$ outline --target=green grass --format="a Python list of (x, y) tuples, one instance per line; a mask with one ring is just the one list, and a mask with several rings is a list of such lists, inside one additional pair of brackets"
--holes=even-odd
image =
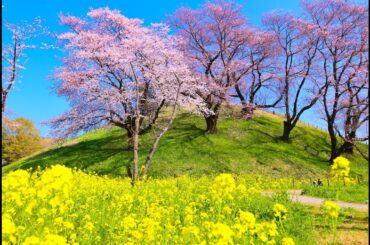
[[(313, 178), (325, 176), (330, 168), (327, 161), (329, 157), (329, 140), (326, 133), (313, 127), (300, 124), (292, 131), (290, 143), (283, 143), (278, 139), (282, 132), (282, 120), (279, 116), (261, 112), (252, 120), (238, 119), (231, 111), (225, 112), (219, 121), (217, 134), (208, 134), (204, 132), (205, 125), (204, 118), (182, 110), (175, 121), (173, 126), (161, 140), (157, 151), (152, 161), (149, 175), (157, 177), (176, 176), (187, 174), (193, 176), (212, 175), (222, 172), (241, 173), (248, 173), (273, 176), (277, 178), (290, 176), (302, 179), (311, 177)], [(92, 131), (67, 142), (62, 146), (55, 146), (38, 154), (20, 160), (2, 168), (3, 173), (20, 168), (24, 169), (40, 167), (44, 168), (49, 165), (60, 164), (111, 176), (127, 176), (126, 166), (132, 162), (132, 153), (127, 148), (127, 138), (124, 131), (118, 128), (106, 129)], [(368, 172), (368, 163), (357, 154), (345, 156), (351, 161), (351, 175), (367, 178)], [(155, 131), (151, 131), (141, 136), (140, 149), (140, 162), (143, 164)]]
[(332, 200), (336, 200), (337, 189), (339, 193), (339, 200), (351, 202), (368, 203), (368, 182), (359, 184), (350, 184), (345, 186), (341, 183), (335, 186), (329, 186), (317, 187), (310, 185), (305, 185), (303, 188), (304, 194), (323, 198)]

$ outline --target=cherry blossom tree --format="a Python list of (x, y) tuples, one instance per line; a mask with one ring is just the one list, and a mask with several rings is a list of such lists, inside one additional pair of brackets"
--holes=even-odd
[(239, 98), (243, 107), (242, 113), (245, 118), (251, 118), (255, 109), (260, 108), (265, 108), (274, 107), (281, 101), (282, 97), (280, 90), (280, 83), (275, 75), (278, 68), (276, 56), (277, 56), (276, 37), (273, 33), (256, 29), (250, 29), (244, 34), (247, 35), (248, 39), (245, 45), (246, 58), (249, 65), (244, 67), (248, 69), (245, 75), (242, 79), (233, 79), (235, 82), (234, 89), (236, 94), (231, 96)]
[(139, 132), (141, 123), (147, 116), (148, 112), (158, 111), (159, 106), (172, 106), (173, 111), (167, 124), (154, 139), (152, 148), (145, 163), (147, 172), (151, 158), (155, 151), (159, 140), (171, 125), (175, 117), (178, 104), (185, 105), (196, 105), (202, 107), (202, 102), (194, 91), (197, 89), (201, 90), (201, 84), (193, 78), (184, 61), (184, 57), (179, 53), (176, 47), (180, 41), (168, 35), (168, 28), (162, 24), (152, 24), (149, 28), (143, 26), (143, 22), (138, 19), (130, 19), (122, 15), (119, 11), (106, 8), (99, 8), (88, 12), (87, 19), (78, 18), (73, 16), (61, 16), (61, 22), (69, 27), (71, 31), (58, 35), (67, 52), (62, 67), (56, 70), (56, 92), (60, 95), (65, 96), (70, 103), (71, 109), (57, 118), (50, 121), (56, 134), (65, 136), (72, 135), (82, 130), (90, 130), (106, 124), (111, 124), (131, 132), (133, 149), (133, 166), (128, 168), (133, 184), (139, 178)]
[(264, 17), (263, 22), (268, 31), (275, 33), (278, 52), (279, 52), (277, 60), (281, 65), (277, 71), (279, 72), (274, 76), (283, 83), (283, 87), (281, 91), (283, 99), (285, 111), (285, 117), (282, 140), (287, 142), (291, 132), (296, 125), (303, 113), (313, 107), (319, 99), (323, 92), (323, 86), (318, 83), (318, 78), (315, 74), (316, 67), (315, 65), (318, 61), (318, 47), (320, 39), (312, 33), (313, 25), (309, 22), (286, 13), (273, 12)]
[[(365, 94), (368, 87), (368, 7), (354, 4), (347, 1), (341, 0), (322, 1), (304, 2), (304, 6), (315, 28), (313, 29), (317, 36), (321, 39), (319, 51), (322, 57), (321, 68), (325, 88), (322, 100), (323, 108), (331, 141), (331, 150), (330, 163), (343, 151), (350, 151), (356, 140), (356, 132), (368, 119), (368, 95)], [(344, 132), (339, 128), (340, 120), (340, 115), (344, 116)], [(344, 145), (338, 147), (337, 132), (344, 140)]]
[(363, 80), (355, 85), (351, 82), (347, 82), (347, 88), (346, 97), (341, 106), (343, 110), (339, 112), (339, 116), (337, 121), (334, 125), (336, 132), (343, 142), (338, 149), (338, 155), (343, 154), (341, 153), (353, 154), (355, 147), (363, 157), (368, 160), (367, 154), (360, 149), (356, 144), (356, 142), (369, 141), (369, 133), (367, 129), (369, 121), (369, 115), (368, 78), (364, 76)]
[(369, 79), (368, 68), (369, 62), (368, 57), (368, 32), (364, 32), (363, 40), (364, 49), (359, 52), (357, 62), (353, 66), (354, 72), (356, 72), (356, 78), (346, 81), (345, 86), (346, 93), (340, 102), (340, 108), (344, 108), (338, 111), (338, 119), (334, 126), (338, 136), (342, 139), (343, 142), (338, 149), (338, 155), (343, 154), (341, 153), (353, 154), (355, 147), (363, 157), (368, 160), (367, 154), (360, 149), (355, 143), (369, 140), (368, 124), (369, 120)]
[(248, 30), (246, 20), (240, 13), (240, 7), (232, 2), (225, 2), (221, 1), (214, 3), (207, 3), (200, 8), (196, 10), (188, 8), (181, 8), (176, 11), (174, 15), (169, 18), (169, 22), (176, 32), (176, 35), (184, 40), (182, 47), (186, 59), (194, 74), (198, 79), (205, 81), (207, 85), (206, 89), (197, 91), (197, 93), (207, 105), (208, 111), (204, 111), (204, 116), (207, 126), (206, 131), (214, 134), (217, 130), (217, 123), (223, 102), (227, 100), (229, 91), (249, 70), (249, 65), (246, 58), (245, 43), (248, 37), (245, 32)]
[(42, 34), (45, 30), (41, 24), (42, 22), (40, 18), (35, 18), (34, 22), (30, 23), (24, 22), (19, 24), (15, 24), (5, 23), (4, 25), (7, 30), (11, 33), (11, 43), (3, 45), (2, 56), (3, 67), (2, 78), (2, 85), (1, 89), (2, 97), (2, 112), (4, 113), (6, 106), (6, 101), (9, 93), (14, 87), (15, 82), (20, 79), (20, 74), (21, 70), (25, 69), (24, 65), (25, 55), (25, 51), (28, 49), (37, 47), (33, 44), (31, 44), (31, 40), (36, 37)]

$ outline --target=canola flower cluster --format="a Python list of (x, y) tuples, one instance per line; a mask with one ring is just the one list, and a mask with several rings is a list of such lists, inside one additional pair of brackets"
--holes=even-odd
[(285, 220), (286, 218), (286, 213), (289, 211), (281, 204), (278, 203), (274, 205), (273, 209), (275, 218), (278, 220)]
[(327, 201), (323, 204), (323, 208), (325, 213), (328, 217), (336, 219), (339, 215), (340, 208), (336, 202), (331, 201)]
[(288, 210), (281, 204), (276, 204), (270, 211), (270, 216), (262, 218), (246, 209), (245, 205), (255, 194), (256, 190), (247, 186), (229, 174), (221, 174), (215, 178), (203, 177), (196, 179), (185, 176), (176, 178), (156, 179), (149, 178), (144, 181), (140, 181), (132, 188), (129, 178), (117, 179), (85, 173), (76, 169), (72, 169), (59, 165), (55, 165), (47, 169), (34, 171), (18, 170), (2, 176), (2, 244), (51, 244), (55, 245), (64, 244), (252, 244), (275, 244), (294, 245), (294, 240), (283, 232), (276, 220), (289, 219)]
[(345, 181), (348, 182), (350, 181), (349, 177), (350, 167), (349, 168), (350, 163), (349, 160), (344, 157), (340, 157), (340, 156), (333, 160), (333, 163), (331, 168), (331, 172), (334, 177), (339, 177), (344, 178)]

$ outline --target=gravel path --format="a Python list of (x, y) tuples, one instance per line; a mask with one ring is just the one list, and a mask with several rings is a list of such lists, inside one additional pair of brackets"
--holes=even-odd
[[(292, 191), (288, 191), (289, 195), (289, 198), (293, 201), (299, 202), (305, 204), (317, 206), (319, 206), (325, 202), (325, 199), (305, 195), (301, 195), (302, 191), (300, 190), (290, 190)], [(368, 204), (354, 203), (339, 201), (338, 204), (341, 208), (352, 208), (361, 211), (368, 211)], [(273, 193), (273, 192), (262, 192), (261, 194), (272, 197)]]

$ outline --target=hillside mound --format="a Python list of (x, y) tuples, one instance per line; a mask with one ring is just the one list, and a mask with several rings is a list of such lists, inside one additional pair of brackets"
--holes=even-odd
[[(154, 156), (149, 175), (157, 177), (176, 176), (187, 174), (192, 176), (211, 175), (223, 172), (238, 173), (254, 173), (278, 177), (290, 175), (298, 178), (323, 176), (327, 174), (330, 168), (328, 161), (330, 151), (329, 147), (330, 143), (327, 133), (311, 126), (300, 124), (292, 131), (290, 143), (280, 142), (279, 137), (282, 133), (283, 119), (278, 115), (258, 111), (252, 120), (239, 119), (237, 110), (223, 113), (218, 125), (218, 132), (214, 134), (206, 134), (204, 118), (182, 110), (178, 115), (172, 127), (161, 140), (157, 151)], [(49, 165), (60, 164), (70, 167), (75, 167), (88, 171), (93, 171), (100, 175), (121, 176), (127, 176), (127, 166), (132, 162), (132, 152), (128, 149), (126, 133), (120, 128), (102, 128), (87, 133), (59, 145), (55, 145), (47, 150), (20, 160), (2, 168), (3, 173), (20, 168), (24, 169), (40, 167), (44, 168)], [(367, 178), (368, 172), (368, 162), (356, 153), (352, 155), (345, 155), (351, 162), (351, 175)], [(140, 159), (143, 164), (156, 130), (153, 130), (141, 136), (140, 149)], [(363, 144), (364, 149), (368, 148)]]

